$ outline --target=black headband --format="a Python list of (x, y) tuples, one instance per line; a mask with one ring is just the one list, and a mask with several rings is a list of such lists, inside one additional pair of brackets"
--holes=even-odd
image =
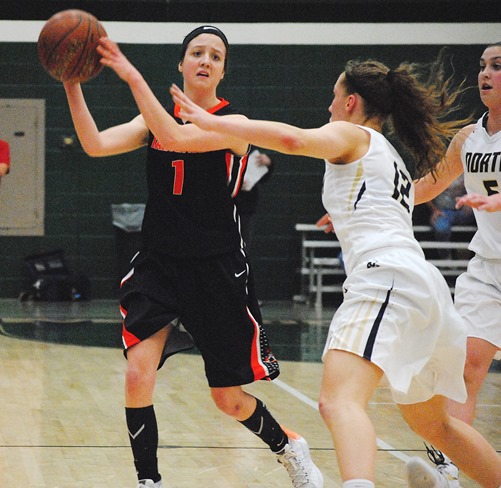
[(216, 27), (209, 25), (205, 25), (196, 28), (188, 34), (186, 36), (183, 41), (181, 49), (181, 55), (180, 59), (182, 61), (186, 52), (188, 44), (196, 37), (204, 33), (211, 34), (218, 36), (223, 42), (226, 48), (227, 53), (229, 49), (229, 44), (227, 39), (225, 35), (221, 30)]

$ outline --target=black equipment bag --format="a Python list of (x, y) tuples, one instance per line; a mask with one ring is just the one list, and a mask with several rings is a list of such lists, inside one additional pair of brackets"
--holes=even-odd
[(30, 290), (21, 294), (21, 299), (31, 299), (41, 301), (65, 301), (90, 300), (90, 282), (87, 277), (70, 273), (64, 257), (64, 251), (59, 249), (53, 251), (29, 256), (24, 259), (33, 282)]

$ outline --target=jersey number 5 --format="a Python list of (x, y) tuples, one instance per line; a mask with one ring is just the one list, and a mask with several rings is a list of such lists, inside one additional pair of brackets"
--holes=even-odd
[(181, 195), (183, 191), (184, 179), (184, 160), (176, 160), (171, 162), (174, 169), (174, 173), (173, 192), (174, 195)]
[(484, 180), (483, 183), (486, 190), (488, 196), (499, 193), (499, 191), (494, 189), (499, 187), (497, 180)]

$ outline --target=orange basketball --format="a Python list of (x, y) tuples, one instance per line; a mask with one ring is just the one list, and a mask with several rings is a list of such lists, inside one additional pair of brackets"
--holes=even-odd
[(91, 14), (81, 10), (71, 9), (58, 12), (47, 21), (39, 35), (37, 47), (40, 61), (45, 70), (53, 77), (60, 81), (66, 81), (85, 82), (99, 74), (103, 67), (99, 61), (100, 57), (96, 50), (99, 38), (107, 35), (101, 23)]

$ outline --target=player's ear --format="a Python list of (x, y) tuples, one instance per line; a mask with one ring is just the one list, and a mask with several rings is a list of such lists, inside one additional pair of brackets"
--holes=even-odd
[(354, 94), (350, 94), (346, 99), (346, 110), (350, 112), (354, 109), (357, 103), (357, 99), (355, 95)]
[(179, 62), (178, 65), (178, 71), (181, 72), (182, 72), (182, 62)]

